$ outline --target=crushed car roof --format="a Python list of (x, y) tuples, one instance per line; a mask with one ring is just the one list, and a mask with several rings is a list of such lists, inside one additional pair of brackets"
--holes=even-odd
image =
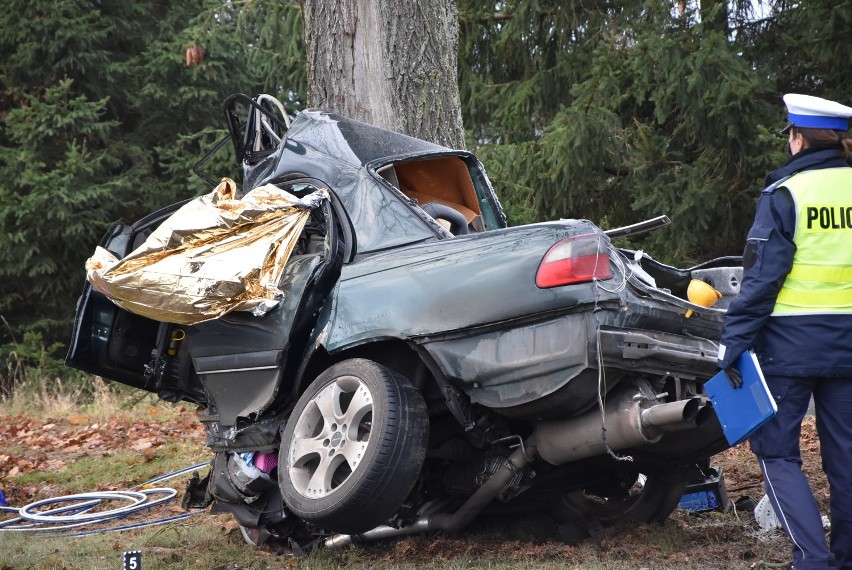
[(282, 144), (272, 154), (246, 169), (245, 189), (278, 179), (291, 177), (293, 172), (300, 172), (305, 175), (328, 179), (328, 169), (318, 159), (333, 160), (335, 170), (345, 165), (358, 170), (368, 166), (379, 167), (385, 164), (419, 156), (432, 155), (436, 156), (449, 155), (473, 157), (470, 152), (457, 150), (353, 120), (334, 113), (310, 108), (299, 113), (291, 125)]
[(322, 153), (335, 154), (342, 149), (348, 151), (341, 158), (361, 166), (388, 159), (420, 154), (445, 153), (453, 150), (443, 146), (353, 120), (337, 114), (311, 108), (299, 114), (288, 132), (288, 139), (312, 146)]

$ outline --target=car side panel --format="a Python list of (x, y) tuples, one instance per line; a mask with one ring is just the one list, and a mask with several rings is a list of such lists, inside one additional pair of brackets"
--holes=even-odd
[[(495, 408), (508, 408), (528, 403), (553, 393), (593, 365), (594, 353), (590, 345), (594, 338), (595, 315), (591, 309), (565, 314), (539, 322), (516, 322), (505, 328), (493, 330), (472, 331), (470, 336), (423, 341), (423, 348), (428, 351), (448, 377), (463, 387), (473, 402)], [(564, 413), (574, 413), (588, 407), (594, 399), (597, 392), (584, 384), (585, 390), (575, 390), (569, 402), (563, 402), (561, 408)]]
[(403, 248), (377, 255), (366, 257), (343, 268), (327, 333), (326, 346), (330, 352), (381, 338), (417, 338), (480, 327), (593, 302), (603, 296), (617, 299), (617, 295), (609, 295), (589, 283), (550, 289), (538, 289), (535, 284), (535, 275), (541, 259), (552, 244), (574, 233), (581, 233), (590, 226), (566, 223), (528, 226), (478, 234)]
[[(429, 353), (446, 377), (464, 389), (475, 403), (505, 409), (522, 406), (554, 393), (561, 409), (569, 413), (589, 407), (596, 392), (598, 357), (601, 353), (607, 370), (608, 389), (628, 374), (649, 373), (695, 379), (712, 370), (715, 348), (706, 338), (719, 337), (722, 311), (687, 320), (684, 315), (693, 304), (666, 293), (637, 286), (625, 279), (616, 263), (613, 280), (542, 289), (535, 286), (535, 275), (541, 259), (552, 244), (570, 235), (590, 231), (583, 222), (565, 221), (515, 228), (405, 248), (386, 254), (368, 257), (344, 267), (324, 340), (327, 350), (334, 352), (372, 341), (393, 338), (417, 344)], [(616, 331), (599, 335), (598, 330)]]
[(592, 227), (586, 223), (569, 221), (507, 229), (395, 250), (391, 253), (369, 257), (344, 267), (324, 340), (327, 350), (334, 352), (376, 340), (395, 338), (419, 344), (428, 352), (449, 379), (464, 387), (474, 402), (496, 407), (513, 406), (553, 391), (590, 365), (589, 320), (596, 305), (619, 307), (619, 295), (587, 283), (542, 290), (535, 285), (535, 275), (542, 257), (553, 244), (569, 235), (587, 233)]

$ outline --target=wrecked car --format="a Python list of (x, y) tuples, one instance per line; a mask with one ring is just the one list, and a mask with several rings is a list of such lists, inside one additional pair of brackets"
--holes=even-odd
[[(559, 524), (574, 525), (586, 533), (630, 523), (662, 521), (675, 509), (687, 483), (707, 473), (711, 456), (729, 447), (702, 384), (716, 372), (717, 345), (727, 304), (738, 291), (742, 260), (722, 257), (685, 270), (668, 266), (642, 252), (614, 247), (612, 239), (664, 225), (666, 218), (606, 231), (587, 220), (567, 219), (510, 228), (481, 163), (469, 152), (454, 150), (318, 110), (303, 110), (291, 120), (270, 96), (233, 95), (223, 105), (232, 143), (243, 170), (243, 193), (269, 184), (299, 199), (320, 192), (323, 197), (309, 210), (275, 286), (281, 293), (267, 312), (233, 310), (187, 325), (122, 308), (88, 282), (79, 300), (67, 365), (152, 393), (169, 402), (195, 402), (213, 458), (209, 475), (191, 484), (184, 503), (233, 514), (250, 544), (291, 539), (301, 544), (334, 546), (415, 533), (461, 530), (483, 512), (547, 510)], [(118, 260), (130, 256), (185, 204), (181, 202), (134, 222), (116, 221), (99, 245)], [(687, 290), (696, 281), (711, 285), (722, 297), (711, 308), (688, 300)], [(209, 155), (196, 168), (213, 186), (217, 182), (201, 170)]]

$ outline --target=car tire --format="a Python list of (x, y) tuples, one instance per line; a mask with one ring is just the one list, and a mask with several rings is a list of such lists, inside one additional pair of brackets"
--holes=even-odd
[(681, 477), (663, 473), (636, 476), (637, 482), (628, 490), (614, 489), (610, 492), (600, 490), (593, 492), (586, 490), (573, 491), (562, 496), (551, 508), (551, 515), (559, 522), (575, 525), (580, 524), (590, 529), (611, 527), (636, 524), (661, 522), (666, 519), (677, 506), (686, 486), (686, 481)]
[(399, 508), (414, 486), (421, 471), (428, 442), (428, 415), (423, 397), (404, 377), (372, 361), (361, 359), (352, 359), (335, 364), (312, 382), (297, 402), (283, 431), (278, 467), (279, 483), (286, 504), (295, 515), (326, 530), (350, 534), (365, 532), (387, 521)]

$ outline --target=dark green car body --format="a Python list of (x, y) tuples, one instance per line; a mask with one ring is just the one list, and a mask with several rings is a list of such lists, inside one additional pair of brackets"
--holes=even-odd
[[(643, 255), (613, 247), (607, 234), (588, 220), (563, 220), (510, 228), (480, 162), (469, 152), (453, 150), (318, 111), (300, 112), (275, 150), (244, 158), (246, 190), (271, 182), (297, 195), (326, 188), (331, 198), (315, 213), (281, 280), (284, 301), (264, 317), (236, 311), (209, 322), (179, 327), (124, 312), (87, 284), (79, 301), (68, 365), (157, 394), (167, 401), (194, 401), (207, 428), (207, 445), (216, 453), (277, 450), (283, 425), (305, 387), (324, 370), (347, 359), (367, 358), (407, 378), (424, 396), (432, 418), (449, 418), (459, 431), (476, 432), (487, 422), (504, 424), (524, 436), (539, 422), (569, 418), (595, 409), (608, 392), (640, 380), (661, 391), (666, 402), (703, 397), (702, 383), (713, 374), (725, 308), (701, 308), (686, 300), (687, 285), (699, 273), (726, 278), (740, 260), (728, 257), (685, 270), (669, 267)], [(634, 470), (698, 472), (711, 456), (728, 447), (713, 414), (699, 429), (665, 434), (659, 441), (624, 451), (635, 456)], [(543, 289), (535, 281), (544, 257), (556, 243), (586, 235), (604, 245), (612, 276)], [(466, 231), (454, 236), (424, 210), (396, 175), (407, 171), (435, 192), (451, 183), (467, 189), (466, 211), (477, 214)], [(117, 221), (100, 244), (120, 258), (134, 249), (178, 204), (133, 223)], [(581, 487), (613, 466), (607, 456), (584, 459), (572, 486)], [(186, 332), (179, 346), (168, 346), (176, 327)], [(257, 521), (233, 510), (242, 523)], [(432, 166), (438, 179), (429, 181)]]

